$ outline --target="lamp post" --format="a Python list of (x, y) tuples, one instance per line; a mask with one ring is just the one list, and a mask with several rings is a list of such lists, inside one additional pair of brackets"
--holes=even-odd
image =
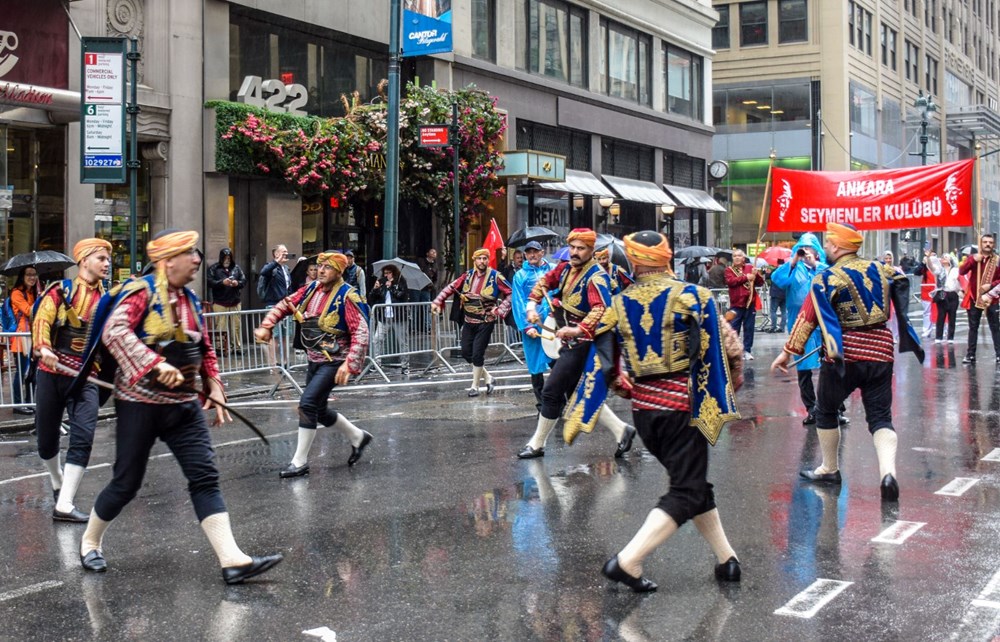
[(604, 225), (604, 230), (606, 234), (607, 230), (607, 220), (609, 215), (609, 211), (610, 207), (614, 204), (614, 199), (610, 197), (601, 197), (598, 202), (602, 209)]
[(672, 251), (675, 245), (674, 236), (674, 220), (673, 215), (676, 210), (676, 206), (671, 203), (665, 203), (660, 205), (661, 221), (668, 224), (668, 233), (667, 235), (669, 245)]
[[(929, 124), (929, 113), (938, 110), (938, 106), (930, 95), (924, 95), (922, 90), (918, 90), (918, 95), (914, 102), (915, 107), (921, 110), (921, 130), (919, 138), (920, 146), (920, 152), (910, 154), (920, 156), (922, 166), (927, 165), (927, 148), (929, 137), (927, 132)], [(920, 247), (918, 250), (918, 257), (922, 251), (923, 253), (926, 242), (926, 227), (920, 227)]]

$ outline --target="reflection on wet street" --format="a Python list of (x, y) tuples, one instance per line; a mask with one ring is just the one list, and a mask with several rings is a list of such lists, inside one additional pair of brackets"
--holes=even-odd
[[(169, 455), (154, 458), (139, 496), (111, 526), (104, 542), (109, 572), (85, 576), (79, 565), (80, 526), (51, 522), (52, 498), (30, 443), (0, 447), (0, 544), (5, 572), (0, 582), (0, 638), (13, 640), (80, 639), (308, 639), (301, 632), (326, 627), (341, 640), (613, 640), (994, 639), (1000, 626), (1000, 375), (989, 362), (969, 370), (951, 345), (930, 346), (922, 368), (910, 355), (896, 362), (894, 417), (899, 436), (899, 504), (880, 502), (878, 466), (859, 397), (850, 398), (841, 448), (842, 486), (801, 484), (797, 472), (820, 461), (815, 429), (804, 427), (795, 379), (766, 371), (779, 339), (765, 335), (739, 398), (743, 419), (730, 425), (712, 452), (710, 475), (723, 524), (744, 568), (742, 583), (722, 586), (713, 577), (714, 555), (690, 523), (646, 560), (644, 574), (659, 584), (659, 592), (640, 596), (609, 584), (600, 574), (602, 563), (628, 541), (669, 484), (662, 466), (640, 446), (618, 461), (606, 430), (583, 436), (570, 448), (551, 436), (544, 459), (521, 461), (513, 456), (534, 430), (534, 404), (526, 387), (469, 400), (459, 382), (419, 389), (337, 390), (335, 405), (376, 437), (357, 466), (345, 466), (351, 449), (338, 432), (321, 429), (312, 451), (310, 476), (282, 481), (276, 474), (294, 454), (295, 412), (289, 405), (247, 410), (272, 438), (271, 448), (263, 447), (236, 424), (215, 432), (223, 489), (239, 544), (250, 554), (279, 549), (287, 560), (273, 572), (239, 587), (222, 585), (213, 554), (194, 517), (180, 471)], [(85, 511), (109, 477), (114, 423), (102, 422), (92, 464), (77, 498)], [(629, 417), (625, 401), (614, 400), (621, 417)]]

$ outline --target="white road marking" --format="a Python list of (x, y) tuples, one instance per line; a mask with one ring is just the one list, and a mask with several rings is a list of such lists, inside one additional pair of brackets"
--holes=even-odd
[(783, 615), (808, 619), (816, 615), (822, 607), (831, 601), (844, 590), (854, 582), (825, 579), (817, 579), (814, 583), (798, 594), (783, 606), (775, 611), (774, 614)]
[(982, 458), (982, 461), (1000, 461), (1000, 448), (996, 448)]
[(959, 477), (950, 482), (938, 491), (934, 493), (938, 495), (953, 496), (957, 497), (962, 495), (978, 482), (979, 478), (963, 478)]
[(927, 523), (920, 522), (896, 521), (893, 525), (886, 529), (870, 541), (874, 542), (899, 545), (915, 533)]
[(972, 605), (974, 606), (990, 608), (1000, 610), (1000, 601), (994, 601), (986, 600), (976, 599), (972, 601)]
[(327, 627), (326, 626), (302, 631), (302, 634), (307, 636), (319, 638), (323, 642), (336, 642), (336, 633)]
[(60, 581), (51, 580), (43, 582), (3, 593), (0, 593), (0, 602), (11, 600), (27, 595), (58, 587), (63, 586), (64, 582)]

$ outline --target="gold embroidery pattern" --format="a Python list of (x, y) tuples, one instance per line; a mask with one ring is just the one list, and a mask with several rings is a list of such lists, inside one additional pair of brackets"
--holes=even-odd
[[(567, 411), (564, 415), (564, 425), (563, 436), (566, 444), (571, 445), (580, 432), (591, 433), (596, 425), (601, 411), (595, 411), (588, 422), (584, 422), (584, 416), (585, 404), (579, 402), (579, 395), (575, 392), (566, 407)], [(595, 356), (595, 369), (585, 373), (583, 393), (585, 399), (590, 398), (596, 385), (596, 379), (601, 367), (600, 358)]]
[[(870, 294), (875, 286), (868, 275), (868, 269), (872, 262), (862, 258), (855, 256), (837, 262), (830, 270), (827, 286), (833, 288), (831, 301), (836, 309), (843, 328), (859, 327), (888, 322), (888, 313), (890, 302), (890, 286), (885, 272), (880, 270), (882, 293), (881, 301), (873, 301), (870, 309), (865, 305), (855, 283), (848, 274), (848, 270), (857, 272), (863, 275), (862, 283)], [(844, 302), (841, 295), (846, 290), (850, 299)]]
[[(615, 316), (630, 369), (635, 376), (644, 376), (682, 372), (690, 367), (688, 353), (689, 329), (677, 329), (678, 322), (683, 326), (690, 318), (690, 307), (680, 301), (685, 295), (685, 285), (665, 274), (642, 276), (625, 292), (615, 297), (613, 304)], [(662, 316), (662, 323), (658, 345), (655, 337), (650, 336), (654, 326), (653, 317), (650, 310), (652, 303), (665, 297)], [(625, 306), (628, 300), (643, 306), (638, 328), (632, 328)], [(694, 301), (693, 295), (688, 294), (688, 301)]]

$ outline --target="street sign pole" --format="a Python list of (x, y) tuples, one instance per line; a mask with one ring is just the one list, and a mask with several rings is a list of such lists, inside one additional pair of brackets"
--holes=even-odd
[(126, 110), (129, 116), (129, 155), (127, 165), (130, 183), (129, 206), (130, 228), (130, 262), (129, 267), (132, 273), (138, 275), (141, 271), (141, 267), (137, 252), (137, 177), (141, 163), (138, 157), (137, 146), (137, 117), (140, 110), (137, 98), (137, 76), (138, 62), (141, 56), (138, 51), (137, 39), (133, 37), (130, 42), (130, 47), (127, 57), (130, 69), (130, 100)]
[(398, 210), (399, 166), (399, 117), (400, 85), (402, 0), (390, 0), (390, 24), (389, 47), (387, 124), (386, 167), (386, 179), (384, 197), (384, 217), (382, 255), (386, 259), (394, 257), (398, 254)]

